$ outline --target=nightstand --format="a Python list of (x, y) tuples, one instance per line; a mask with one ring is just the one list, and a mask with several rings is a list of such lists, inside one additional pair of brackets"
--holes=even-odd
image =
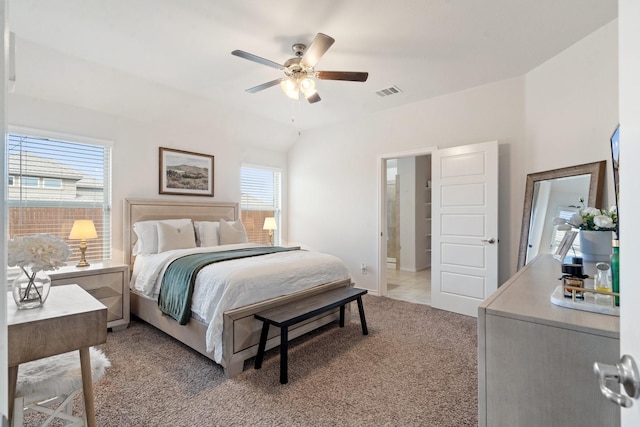
[[(129, 290), (128, 286), (129, 280), (129, 267), (125, 264), (108, 261), (92, 261), (89, 267), (65, 266), (53, 271), (48, 272), (54, 286), (68, 284), (77, 284), (107, 307), (107, 327), (115, 331), (126, 329), (129, 323), (130, 315)], [(55, 293), (55, 288), (50, 291)]]

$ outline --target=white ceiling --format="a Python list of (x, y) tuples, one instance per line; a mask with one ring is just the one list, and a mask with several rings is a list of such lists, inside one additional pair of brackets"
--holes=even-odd
[[(118, 0), (98, 1), (76, 0), (13, 0), (10, 4), (10, 26), (17, 38), (17, 93), (144, 120), (161, 120), (174, 113), (180, 104), (192, 115), (201, 105), (231, 111), (251, 119), (307, 129), (377, 111), (524, 74), (617, 17), (617, 0), (326, 0), (307, 2), (292, 0)], [(337, 40), (317, 65), (316, 70), (369, 71), (369, 79), (366, 83), (331, 81), (319, 81), (316, 86), (323, 101), (313, 104), (292, 101), (276, 86), (252, 95), (243, 90), (280, 77), (280, 71), (230, 55), (237, 48), (280, 63), (293, 56), (290, 45), (300, 42), (308, 45), (317, 31), (333, 36)], [(381, 99), (374, 92), (395, 84), (404, 92)]]

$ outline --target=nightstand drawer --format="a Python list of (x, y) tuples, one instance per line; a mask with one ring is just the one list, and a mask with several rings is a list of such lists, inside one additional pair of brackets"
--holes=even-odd
[(128, 275), (128, 266), (119, 264), (117, 265), (106, 262), (102, 263), (93, 263), (88, 267), (79, 268), (74, 266), (67, 266), (55, 271), (50, 274), (53, 286), (69, 284), (77, 284), (107, 307), (107, 313), (108, 327), (117, 329), (126, 328), (129, 322), (129, 302)]
[(123, 277), (122, 272), (115, 272), (111, 273), (105, 273), (97, 275), (71, 277), (52, 280), (52, 285), (77, 284), (98, 300), (108, 307), (108, 321), (111, 321), (123, 318), (122, 308), (123, 286)]

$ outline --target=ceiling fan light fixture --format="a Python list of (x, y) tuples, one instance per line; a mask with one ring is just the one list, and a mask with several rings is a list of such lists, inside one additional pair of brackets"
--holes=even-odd
[(305, 77), (300, 80), (300, 85), (299, 83), (300, 89), (301, 91), (306, 94), (308, 92), (314, 91), (315, 93), (315, 81), (309, 77)]
[(285, 77), (273, 80), (245, 90), (250, 93), (256, 93), (276, 85), (280, 83), (282, 91), (289, 97), (295, 100), (299, 100), (301, 91), (309, 103), (315, 103), (321, 100), (315, 88), (315, 79), (361, 82), (365, 82), (368, 77), (368, 72), (338, 71), (316, 71), (314, 67), (335, 41), (332, 37), (322, 33), (318, 33), (309, 46), (298, 42), (292, 46), (295, 57), (289, 59), (282, 65), (278, 63), (241, 50), (235, 50), (230, 53), (235, 56), (277, 69), (284, 73)]
[(286, 79), (281, 82), (281, 88), (286, 95), (291, 98), (295, 100), (299, 100), (299, 93), (300, 87), (296, 79), (292, 78)]

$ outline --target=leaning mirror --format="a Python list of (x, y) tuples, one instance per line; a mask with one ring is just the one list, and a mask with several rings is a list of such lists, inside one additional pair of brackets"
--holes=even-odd
[(535, 173), (527, 175), (518, 261), (518, 270), (540, 253), (554, 252), (553, 218), (564, 212), (570, 212), (580, 207), (580, 199), (584, 200), (585, 206), (600, 208), (606, 163), (605, 161), (591, 163)]

